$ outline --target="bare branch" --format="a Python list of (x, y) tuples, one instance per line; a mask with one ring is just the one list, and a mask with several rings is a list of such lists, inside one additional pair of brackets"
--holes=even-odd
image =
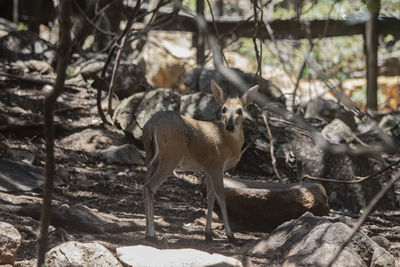
[(389, 190), (400, 178), (400, 172), (398, 172), (380, 191), (370, 202), (364, 211), (362, 215), (353, 227), (351, 232), (349, 236), (347, 238), (342, 244), (338, 251), (336, 252), (327, 265), (327, 267), (331, 267), (333, 264), (337, 259), (346, 246), (350, 243), (351, 240), (365, 222), (370, 214), (371, 214), (375, 207), (378, 203), (385, 195)]
[(43, 193), (43, 203), (41, 213), (41, 217), (40, 236), (38, 240), (38, 259), (37, 266), (43, 266), (45, 261), (45, 253), (47, 249), (47, 241), (48, 229), (51, 219), (51, 197), (53, 189), (53, 180), (55, 167), (54, 158), (54, 125), (53, 127), (55, 105), (58, 97), (63, 91), (66, 75), (66, 71), (70, 55), (71, 47), (71, 29), (72, 27), (70, 17), (71, 0), (60, 0), (60, 11), (59, 15), (60, 33), (57, 54), (58, 58), (57, 63), (57, 76), (54, 88), (45, 100), (45, 108), (44, 112), (45, 120), (45, 131), (46, 153), (45, 179)]
[(373, 173), (367, 176), (361, 177), (356, 176), (357, 180), (350, 180), (352, 181), (344, 180), (330, 179), (318, 177), (316, 177), (308, 175), (304, 175), (302, 179), (303, 180), (307, 179), (310, 180), (320, 181), (327, 182), (336, 183), (351, 184), (360, 183), (372, 178), (373, 178), (387, 171), (393, 167), (399, 165), (400, 161), (400, 160), (395, 162), (385, 167), (380, 170)]
[(282, 182), (282, 179), (278, 171), (276, 164), (276, 159), (274, 154), (274, 150), (273, 139), (269, 125), (267, 118), (264, 112), (262, 112), (262, 117), (264, 121), (266, 127), (270, 142), (270, 151), (271, 161), (273, 168), (275, 174), (280, 182)]

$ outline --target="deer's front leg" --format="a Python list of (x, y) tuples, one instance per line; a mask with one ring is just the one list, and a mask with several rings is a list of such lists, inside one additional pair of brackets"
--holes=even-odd
[(230, 242), (235, 242), (236, 240), (231, 230), (229, 223), (228, 216), (225, 199), (225, 195), (223, 183), (223, 172), (221, 172), (215, 171), (211, 176), (211, 181), (213, 185), (214, 193), (220, 207), (222, 216), (223, 218), (225, 228), (225, 232)]
[(206, 178), (207, 190), (207, 213), (205, 231), (205, 237), (206, 241), (211, 241), (213, 238), (213, 233), (211, 228), (212, 224), (212, 219), (213, 209), (215, 201), (215, 195), (210, 175)]

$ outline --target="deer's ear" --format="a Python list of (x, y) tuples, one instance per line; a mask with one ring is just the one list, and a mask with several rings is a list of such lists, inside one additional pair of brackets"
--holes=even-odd
[(256, 85), (247, 90), (245, 94), (243, 94), (241, 98), (241, 103), (242, 101), (243, 106), (246, 106), (252, 103), (254, 98), (255, 98), (257, 94), (259, 89), (259, 85)]
[(222, 88), (213, 80), (211, 82), (211, 90), (213, 94), (216, 101), (221, 105), (223, 105), (225, 103), (226, 97), (224, 93)]

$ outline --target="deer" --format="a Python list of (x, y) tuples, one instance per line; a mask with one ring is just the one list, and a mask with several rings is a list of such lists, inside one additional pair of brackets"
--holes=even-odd
[(207, 210), (205, 230), (205, 239), (210, 242), (213, 238), (213, 233), (211, 228), (213, 207), (216, 199), (220, 207), (226, 235), (230, 242), (236, 241), (229, 224), (225, 196), (223, 180), (224, 172), (234, 167), (240, 159), (242, 146), (244, 142), (243, 121), (243, 109), (251, 103), (254, 96), (258, 91), (259, 85), (251, 87), (240, 97), (226, 97), (223, 90), (213, 79), (211, 85), (211, 90), (215, 99), (221, 106), (221, 120), (216, 122), (201, 121), (180, 115), (173, 111), (160, 111), (156, 113), (148, 120), (143, 128), (142, 140), (146, 154), (146, 163), (147, 171), (143, 189), (146, 221), (145, 240), (156, 240), (154, 222), (154, 208), (155, 194), (163, 182), (172, 175), (175, 169), (190, 171), (202, 171), (206, 174), (207, 197)]

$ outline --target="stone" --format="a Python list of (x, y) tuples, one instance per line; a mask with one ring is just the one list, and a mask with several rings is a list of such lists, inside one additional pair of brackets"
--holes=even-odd
[[(327, 217), (316, 217), (310, 213), (306, 213), (297, 220), (292, 220), (281, 225), (269, 235), (264, 237), (250, 249), (250, 255), (265, 259), (265, 266), (325, 266), (334, 254), (351, 232), (351, 228), (337, 218)], [(353, 238), (351, 242), (343, 251), (333, 265), (337, 267), (342, 266), (354, 267), (369, 266), (395, 266), (395, 259), (384, 249), (378, 245), (362, 232), (358, 232)]]
[(177, 89), (181, 87), (182, 80), (183, 80), (187, 69), (195, 64), (194, 58), (195, 50), (192, 46), (191, 35), (187, 33), (179, 32), (175, 32), (173, 36), (168, 33), (156, 31), (151, 31), (147, 37), (148, 39), (143, 49), (143, 58), (146, 64), (146, 75), (153, 86), (163, 88), (173, 88)]
[(203, 92), (198, 92), (196, 93), (184, 95), (181, 97), (180, 114), (189, 117), (199, 120), (208, 121), (214, 121), (218, 120), (218, 112), (220, 108), (220, 104), (216, 102), (212, 94), (207, 93)]
[(0, 222), (0, 264), (9, 264), (13, 265), (16, 259), (17, 252), (21, 244), (21, 236), (17, 229), (15, 227), (8, 223), (2, 222)]
[[(232, 96), (241, 95), (240, 90), (246, 90), (254, 85), (255, 75), (249, 73), (245, 73), (237, 69), (231, 69), (243, 79), (247, 86), (247, 88), (236, 88), (224, 77), (215, 69), (208, 69), (199, 67), (195, 67), (186, 74), (184, 81), (185, 88), (185, 92), (189, 93), (196, 92), (204, 92), (211, 93), (210, 83), (213, 78), (224, 90), (228, 95)], [(283, 104), (285, 104), (286, 99), (280, 89), (276, 87), (273, 83), (265, 79), (261, 79), (259, 91), (261, 93), (271, 100)]]
[(304, 112), (304, 118), (309, 120), (314, 119), (322, 120), (321, 121), (326, 124), (330, 122), (336, 118), (340, 119), (353, 130), (357, 127), (354, 117), (353, 112), (345, 110), (342, 106), (335, 102), (330, 100), (326, 100), (321, 98), (317, 98), (308, 102)]
[(145, 267), (149, 266), (156, 267), (166, 267), (183, 266), (194, 267), (217, 266), (233, 266), (238, 267), (243, 266), (241, 262), (235, 258), (229, 257), (214, 253), (213, 255), (205, 252), (193, 249), (164, 249), (162, 250), (147, 246), (139, 245), (137, 246), (121, 247), (117, 249), (117, 256), (125, 266), (140, 267)]
[(179, 112), (180, 102), (180, 96), (171, 89), (166, 89), (161, 88), (145, 92), (137, 93), (128, 98), (124, 99), (114, 112), (113, 119), (115, 125), (120, 128), (126, 133), (132, 135), (136, 140), (140, 140), (142, 135), (142, 128), (145, 124), (156, 112), (166, 110), (174, 110)]
[(129, 144), (125, 144), (121, 146), (112, 146), (99, 152), (99, 156), (107, 161), (107, 163), (113, 163), (130, 165), (134, 164), (135, 165), (144, 165), (144, 162), (143, 157), (139, 151), (134, 145)]
[(27, 163), (20, 161), (10, 160), (12, 159), (0, 158), (0, 190), (8, 192), (23, 191), (30, 191), (38, 188), (43, 181), (44, 172), (43, 168), (37, 167)]
[(22, 30), (24, 31), (10, 31), (7, 35), (0, 38), (0, 62), (7, 63), (14, 62), (19, 60), (23, 61), (30, 60), (34, 60), (45, 61), (51, 64), (55, 59), (56, 54), (54, 45), (47, 41), (42, 39), (36, 34), (30, 31)]
[(256, 230), (271, 231), (284, 222), (292, 219), (296, 219), (306, 212), (311, 212), (316, 215), (323, 216), (329, 214), (328, 200), (325, 190), (320, 184), (312, 183), (285, 184), (277, 183), (267, 183), (262, 181), (258, 181), (233, 178), (224, 178), (224, 183), (227, 207), (229, 215), (235, 223), (235, 225), (239, 225), (247, 230)]
[(345, 143), (349, 143), (353, 142), (356, 138), (355, 134), (351, 131), (350, 127), (345, 124), (342, 120), (338, 119), (334, 119), (322, 129), (321, 134), (322, 136), (327, 142), (335, 144), (339, 144), (343, 142)]
[(88, 152), (94, 152), (105, 149), (113, 145), (122, 145), (123, 143), (124, 136), (113, 131), (102, 128), (95, 129), (91, 128), (88, 128), (83, 130), (67, 136), (60, 140), (60, 143), (66, 148), (73, 150), (84, 150)]
[[(366, 155), (336, 154), (328, 150), (324, 149), (309, 138), (303, 137), (294, 138), (291, 144), (296, 162), (296, 169), (298, 177), (303, 177), (307, 175), (317, 177), (347, 181), (352, 181), (356, 179), (356, 176), (363, 177), (371, 174), (384, 167), (383, 160), (381, 156), (377, 154)], [(327, 193), (330, 208), (337, 209), (343, 209), (354, 212), (358, 212), (367, 206), (372, 199), (381, 189), (383, 185), (390, 177), (388, 174), (383, 174), (376, 179), (368, 179), (362, 182), (350, 184), (344, 183), (333, 183), (321, 181)], [(384, 200), (379, 203), (379, 207), (389, 209), (394, 207), (393, 191), (389, 191), (389, 194), (384, 197)]]
[(113, 255), (113, 254), (102, 245), (98, 243), (83, 243), (74, 241), (70, 241), (62, 244), (52, 249), (46, 253), (46, 266), (62, 267), (73, 266), (99, 266), (122, 267), (122, 265)]
[[(136, 93), (149, 90), (150, 86), (147, 81), (145, 74), (141, 68), (134, 64), (125, 61), (121, 61), (119, 67), (115, 89), (115, 94), (121, 99), (128, 97)], [(101, 80), (101, 73), (108, 55), (103, 54), (99, 54), (88, 60), (85, 57), (79, 60), (70, 66), (74, 73), (81, 74), (86, 81), (93, 80), (92, 87), (108, 91), (114, 64), (114, 60), (113, 59), (107, 67), (105, 81)]]

